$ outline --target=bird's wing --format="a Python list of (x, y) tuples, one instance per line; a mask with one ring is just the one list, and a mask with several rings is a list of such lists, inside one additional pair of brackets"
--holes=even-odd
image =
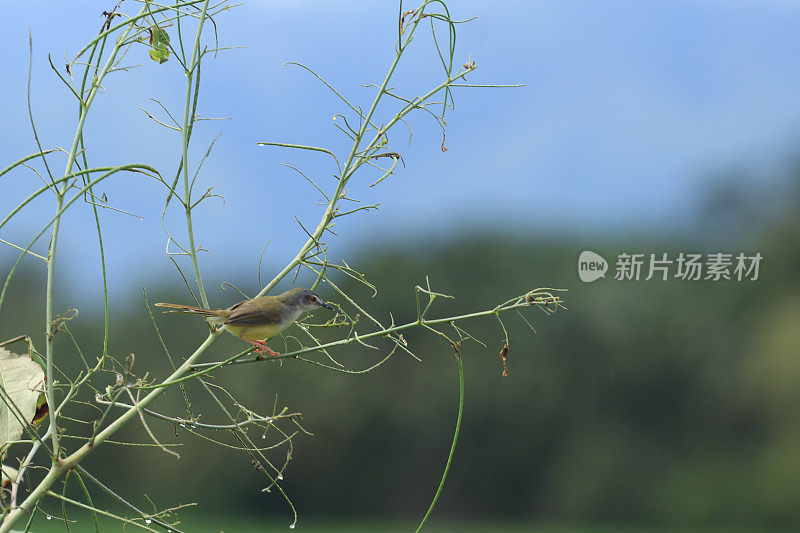
[(243, 304), (251, 301), (253, 300), (242, 300), (226, 308), (226, 311), (233, 311), (235, 310)]
[(282, 317), (282, 304), (279, 300), (273, 301), (269, 300), (253, 299), (240, 302), (229, 308), (231, 313), (224, 324), (250, 326), (257, 326), (271, 324), (280, 324)]

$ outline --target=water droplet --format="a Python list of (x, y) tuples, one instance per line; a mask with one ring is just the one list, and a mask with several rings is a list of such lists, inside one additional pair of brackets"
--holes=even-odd
[(148, 519), (145, 520), (145, 523), (149, 525), (150, 523), (151, 525), (152, 520), (148, 518)]
[(282, 474), (278, 474), (277, 478), (278, 480), (282, 480), (284, 479)]
[(295, 529), (295, 524), (293, 523), (289, 525), (289, 529)]
[(184, 423), (182, 422), (178, 425), (180, 425), (180, 427), (184, 428), (186, 427)]
[(262, 439), (266, 439), (266, 434), (262, 434), (262, 438), (261, 436)]
[(52, 516), (48, 516), (50, 515), (46, 516), (47, 521), (48, 520), (51, 520), (52, 518)]

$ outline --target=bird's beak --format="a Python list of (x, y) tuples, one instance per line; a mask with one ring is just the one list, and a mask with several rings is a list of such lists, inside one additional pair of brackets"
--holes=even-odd
[(320, 299), (321, 300), (318, 300), (319, 305), (327, 309), (331, 310), (335, 310), (335, 308), (330, 304), (325, 302)]

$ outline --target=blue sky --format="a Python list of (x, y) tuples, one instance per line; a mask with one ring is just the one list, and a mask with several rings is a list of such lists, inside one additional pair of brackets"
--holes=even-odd
[[(335, 260), (376, 242), (448, 237), (458, 232), (489, 231), (573, 236), (625, 231), (685, 232), (687, 219), (711, 181), (730, 168), (750, 168), (755, 179), (768, 181), (795, 154), (800, 126), (800, 3), (787, 1), (690, 0), (663, 2), (520, 1), (495, 3), (455, 0), (450, 7), (455, 18), (479, 17), (460, 28), (456, 58), (477, 60), (474, 83), (525, 83), (523, 88), (456, 92), (456, 109), (448, 114), (447, 153), (440, 152), (441, 135), (435, 123), (421, 114), (412, 119), (413, 139), (398, 128), (391, 148), (402, 152), (407, 166), (372, 190), (366, 186), (376, 177), (366, 173), (353, 181), (353, 195), (367, 202), (381, 201), (381, 213), (360, 215), (342, 222), (330, 256)], [(215, 135), (222, 134), (199, 176), (199, 191), (212, 184), (227, 202), (208, 201), (196, 211), (198, 242), (214, 254), (201, 256), (212, 288), (224, 279), (252, 285), (259, 251), (272, 238), (264, 264), (274, 267), (291, 258), (302, 235), (293, 217), (313, 226), (319, 218), (318, 193), (280, 163), (291, 163), (330, 187), (332, 169), (324, 156), (259, 147), (257, 141), (278, 141), (331, 147), (341, 154), (348, 146), (330, 119), (344, 106), (308, 73), (282, 64), (293, 59), (312, 67), (355, 102), (367, 106), (374, 92), (359, 84), (380, 83), (393, 56), (397, 9), (396, 2), (313, 2), (263, 1), (246, 4), (218, 17), (222, 45), (247, 47), (226, 51), (204, 64), (199, 114), (231, 120), (202, 122), (195, 131), (193, 159), (196, 163)], [(17, 2), (5, 7), (0, 45), (4, 51), (5, 88), (0, 104), (6, 132), (0, 150), (0, 167), (35, 149), (25, 106), (29, 27), (34, 38), (33, 107), (43, 145), (68, 147), (74, 134), (76, 106), (47, 65), (47, 52), (59, 66), (96, 33), (102, 22), (100, 13), (114, 2)], [(161, 99), (177, 116), (181, 114), (185, 80), (174, 60), (159, 66), (148, 59), (144, 48), (133, 48), (124, 64), (143, 66), (111, 77), (92, 111), (85, 129), (91, 162), (96, 165), (146, 161), (173, 175), (179, 155), (179, 136), (152, 123), (138, 108), (158, 111), (149, 98)], [(105, 186), (112, 204), (145, 218), (103, 212), (109, 258), (112, 285), (128, 292), (172, 268), (164, 253), (166, 237), (160, 227), (161, 190), (137, 175), (125, 175)], [(85, 206), (66, 222), (61, 243), (62, 275), (72, 283), (96, 282), (97, 264), (91, 219)], [(413, 97), (441, 79), (430, 40), (424, 36), (398, 73), (397, 90)], [(22, 244), (52, 211), (52, 199), (45, 199), (0, 233), (1, 238)], [(5, 213), (40, 182), (25, 169), (0, 178), (0, 209)], [(176, 210), (166, 221), (180, 235), (182, 220)], [(230, 279), (231, 264), (250, 278)], [(17, 255), (0, 247), (3, 264)], [(127, 0), (122, 8), (130, 13), (139, 6)], [(54, 167), (63, 171), (63, 159), (52, 159)]]

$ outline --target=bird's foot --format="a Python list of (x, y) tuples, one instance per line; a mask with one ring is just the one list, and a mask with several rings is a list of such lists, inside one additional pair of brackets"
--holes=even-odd
[(262, 340), (251, 340), (239, 334), (239, 338), (249, 344), (253, 347), (253, 351), (257, 353), (262, 353), (266, 348), (266, 343)]
[(254, 348), (254, 352), (256, 353), (256, 358), (260, 360), (264, 359), (264, 355), (265, 351), (269, 356), (279, 356), (279, 353), (271, 349), (266, 345), (265, 341), (248, 341), (253, 344)]

